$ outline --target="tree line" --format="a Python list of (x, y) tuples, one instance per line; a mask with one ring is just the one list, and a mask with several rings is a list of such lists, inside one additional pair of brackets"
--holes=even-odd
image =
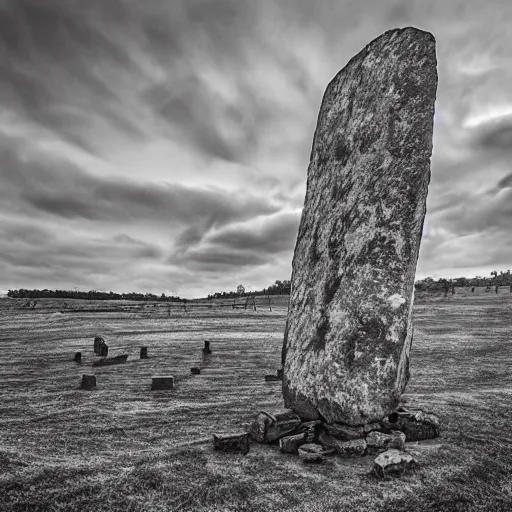
[(121, 293), (98, 291), (93, 290), (89, 291), (69, 290), (53, 290), (45, 289), (41, 290), (37, 289), (19, 289), (7, 291), (8, 297), (17, 298), (26, 298), (30, 299), (45, 298), (65, 298), (74, 299), (97, 300), (120, 300), (143, 301), (181, 302), (187, 301), (177, 296), (167, 296), (164, 292), (160, 295), (149, 293), (138, 293), (134, 292), (126, 293)]
[(208, 295), (208, 299), (227, 299), (231, 298), (264, 295), (289, 295), (291, 290), (291, 280), (276, 280), (273, 284), (266, 288), (254, 291), (246, 291), (243, 285), (239, 285), (236, 291), (232, 291), (226, 292), (227, 291), (213, 293)]
[(440, 278), (436, 280), (431, 277), (416, 281), (415, 288), (418, 291), (440, 291), (455, 287), (480, 287), (503, 286), (512, 286), (512, 277), (511, 270), (504, 271), (492, 271), (490, 277), (482, 276), (478, 276), (470, 278), (461, 277), (450, 279), (444, 278)]

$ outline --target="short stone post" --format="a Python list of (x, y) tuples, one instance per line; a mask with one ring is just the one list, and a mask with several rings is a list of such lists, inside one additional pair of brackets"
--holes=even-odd
[(210, 341), (206, 340), (204, 340), (204, 347), (202, 351), (203, 351), (203, 354), (211, 354), (212, 352), (210, 348)]
[(76, 352), (73, 360), (77, 363), (81, 363), (81, 352)]
[(148, 348), (146, 347), (141, 347), (140, 350), (140, 359), (147, 359), (148, 357)]
[(199, 367), (192, 367), (191, 370), (191, 374), (195, 375), (199, 375), (201, 372), (201, 371)]
[(95, 375), (91, 375), (83, 374), (80, 388), (86, 390), (91, 390), (96, 387), (96, 379)]
[(108, 355), (108, 345), (105, 343), (104, 343), (100, 345), (99, 350), (99, 356), (102, 357), (107, 357)]

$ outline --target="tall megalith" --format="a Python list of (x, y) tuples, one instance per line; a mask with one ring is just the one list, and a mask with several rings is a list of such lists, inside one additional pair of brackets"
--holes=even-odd
[(434, 107), (437, 85), (435, 40), (432, 34), (411, 27), (388, 31), (370, 43), (345, 66), (327, 86), (320, 109), (308, 171), (306, 196), (292, 264), (292, 287), (282, 354), (284, 369), (283, 390), (285, 405), (307, 419), (324, 418), (327, 422), (360, 425), (390, 413), (395, 409), (408, 380), (409, 354), (413, 334), (412, 313), (415, 272), (420, 245), (430, 173)]

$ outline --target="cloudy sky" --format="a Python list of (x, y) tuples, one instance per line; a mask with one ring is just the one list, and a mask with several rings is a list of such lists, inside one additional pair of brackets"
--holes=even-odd
[(365, 44), (388, 29), (411, 25), (433, 32), (437, 39), (439, 82), (428, 211), (417, 276), (469, 276), (512, 267), (512, 32), (512, 1), (503, 0), (0, 0), (0, 288), (68, 288), (177, 293), (187, 298), (235, 288), (240, 282), (253, 290), (290, 277), (292, 255), (305, 192), (306, 173), (318, 109), (327, 83)]

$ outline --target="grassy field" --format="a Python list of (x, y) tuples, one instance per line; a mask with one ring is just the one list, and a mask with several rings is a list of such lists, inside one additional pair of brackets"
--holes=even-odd
[[(371, 474), (373, 456), (350, 460), (333, 457), (320, 465), (305, 465), (295, 456), (280, 454), (276, 447), (253, 445), (247, 457), (212, 452), (211, 433), (243, 430), (259, 409), (281, 406), (280, 382), (264, 382), (264, 376), (279, 367), (287, 298), (273, 298), (272, 311), (260, 301), (257, 311), (225, 308), (167, 309), (166, 305), (40, 300), (35, 306), (24, 300), (0, 299), (0, 510), (11, 511), (287, 511), (494, 511), (512, 511), (512, 294), (456, 294), (452, 297), (419, 298), (415, 306), (415, 335), (411, 359), (412, 375), (405, 397), (406, 403), (438, 413), (444, 426), (440, 439), (407, 445), (420, 462), (418, 468), (399, 479), (379, 480)], [(92, 369), (94, 335), (104, 335), (111, 355), (129, 353), (128, 364)], [(151, 392), (151, 375), (173, 374), (177, 383), (173, 391)], [(99, 385), (91, 392), (78, 390), (82, 373), (95, 373)], [(206, 360), (201, 352), (205, 338), (211, 340), (213, 352)], [(150, 359), (138, 360), (139, 346), (148, 346)], [(191, 376), (190, 366), (202, 366), (201, 376)], [(82, 351), (82, 365), (72, 362), (75, 351)]]

